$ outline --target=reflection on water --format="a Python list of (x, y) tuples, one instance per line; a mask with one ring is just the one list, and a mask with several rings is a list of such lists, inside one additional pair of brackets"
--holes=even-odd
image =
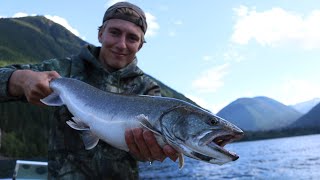
[(143, 179), (223, 179), (304, 179), (320, 179), (320, 135), (310, 135), (308, 136), (303, 136), (266, 140), (243, 142), (231, 144), (226, 146), (227, 149), (237, 153), (241, 157), (236, 161), (220, 166), (194, 160), (189, 158), (185, 158), (185, 167), (180, 171), (177, 163), (174, 163), (169, 160), (164, 161), (163, 163), (155, 162), (151, 165), (148, 163), (140, 163), (140, 178)]

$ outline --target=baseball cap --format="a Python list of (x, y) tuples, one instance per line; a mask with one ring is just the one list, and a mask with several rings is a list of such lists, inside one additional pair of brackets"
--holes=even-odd
[(102, 24), (106, 21), (110, 19), (120, 19), (128, 21), (133, 23), (139, 26), (145, 34), (147, 29), (147, 25), (146, 18), (145, 14), (142, 9), (135, 5), (128, 2), (118, 2), (111, 6), (107, 9), (104, 15)]

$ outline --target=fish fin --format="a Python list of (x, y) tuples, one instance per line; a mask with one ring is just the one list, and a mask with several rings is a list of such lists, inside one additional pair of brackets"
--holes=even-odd
[(178, 154), (179, 166), (179, 170), (181, 170), (184, 166), (184, 158), (182, 153), (180, 153)]
[(82, 131), (81, 135), (85, 148), (85, 149), (89, 150), (93, 148), (97, 145), (99, 141), (99, 137), (94, 134), (91, 132), (89, 127), (79, 119), (75, 117), (72, 117), (73, 121), (70, 120), (66, 122), (71, 128)]
[(146, 115), (142, 114), (141, 114), (137, 116), (136, 117), (138, 121), (142, 126), (156, 134), (161, 136), (161, 133), (153, 128), (153, 127), (148, 120), (148, 117)]
[(87, 125), (77, 118), (76, 117), (72, 117), (72, 118), (74, 121), (74, 122), (70, 120), (66, 122), (71, 128), (82, 131), (89, 130), (91, 129), (87, 126)]
[(85, 131), (83, 131), (81, 135), (82, 135), (82, 139), (84, 143), (85, 149), (88, 150), (92, 149), (93, 148), (97, 145), (99, 141), (99, 137), (92, 133), (91, 131), (87, 130)]
[(60, 97), (58, 93), (52, 92), (54, 93), (52, 93), (46, 97), (42, 99), (40, 99), (41, 102), (49, 106), (60, 106), (64, 105), (64, 104)]

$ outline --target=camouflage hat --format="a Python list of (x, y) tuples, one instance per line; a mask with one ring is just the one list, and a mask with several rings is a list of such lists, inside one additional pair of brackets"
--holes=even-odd
[(135, 5), (128, 2), (119, 2), (109, 7), (105, 13), (103, 19), (103, 23), (108, 20), (111, 19), (120, 19), (128, 21), (133, 23), (137, 25), (141, 28), (144, 33), (146, 33), (147, 27), (146, 17), (145, 14), (142, 9)]

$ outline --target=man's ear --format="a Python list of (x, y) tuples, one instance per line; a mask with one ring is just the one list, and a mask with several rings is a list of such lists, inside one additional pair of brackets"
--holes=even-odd
[(98, 39), (101, 44), (102, 42), (102, 36), (103, 32), (101, 28), (98, 33)]
[(138, 49), (139, 51), (143, 46), (144, 42), (141, 42), (141, 43)]

